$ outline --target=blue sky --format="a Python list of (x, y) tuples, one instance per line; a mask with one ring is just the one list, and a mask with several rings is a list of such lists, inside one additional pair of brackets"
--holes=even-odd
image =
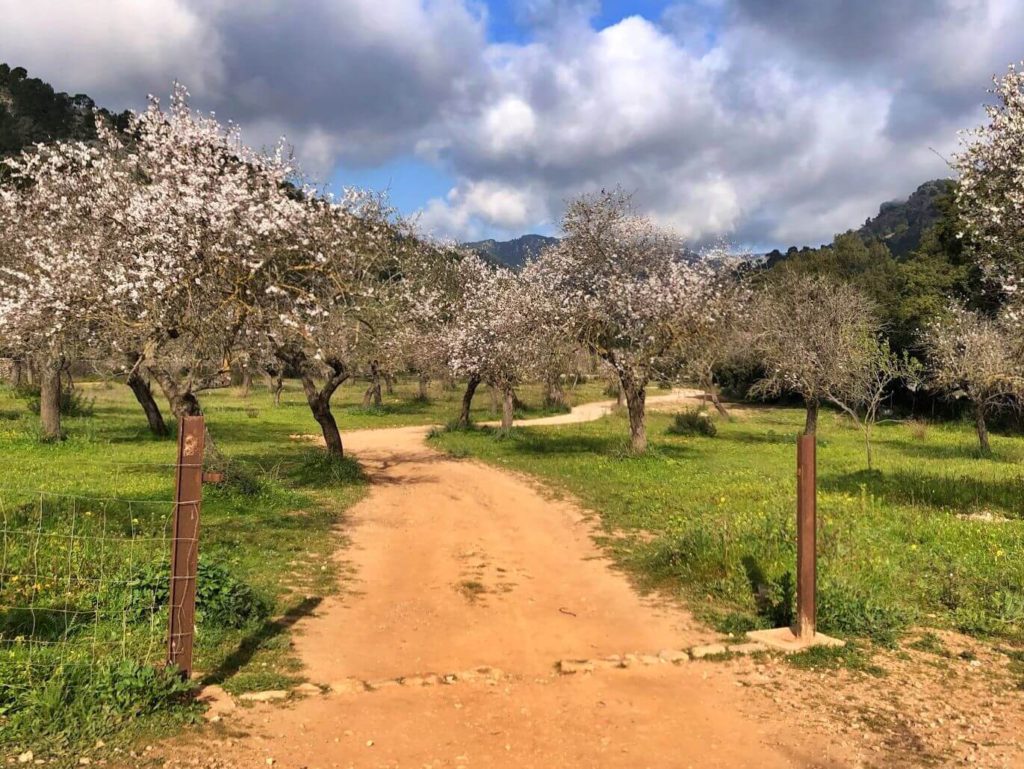
[(1019, 0), (636, 0), (307, 0), (302, 1), (106, 0), (98, 4), (36, 0), (5, 5), (0, 40), (1, 57), (69, 93), (86, 93), (110, 109), (143, 107), (148, 93), (168, 94), (175, 79), (190, 88), (193, 106), (239, 123), (248, 142), (264, 146), (285, 135), (310, 177), (333, 184), (387, 189), (400, 210), (416, 216), (424, 233), (463, 240), (556, 231), (566, 199), (618, 185), (633, 193), (636, 207), (697, 245), (718, 238), (755, 249), (819, 244), (875, 215), (881, 202), (908, 196), (922, 181), (951, 174), (941, 157), (957, 151), (957, 131), (980, 124), (991, 78), (1024, 57), (1024, 3)]

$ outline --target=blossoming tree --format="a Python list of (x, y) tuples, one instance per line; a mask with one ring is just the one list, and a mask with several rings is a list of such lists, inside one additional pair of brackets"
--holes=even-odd
[(993, 92), (999, 103), (986, 107), (989, 123), (964, 134), (962, 151), (954, 157), (953, 165), (958, 174), (957, 201), (961, 219), (965, 226), (964, 232), (984, 267), (1011, 293), (1016, 292), (1024, 280), (1024, 71), (1012, 65), (1002, 77), (995, 78)]
[(629, 197), (618, 190), (571, 200), (562, 222), (563, 240), (543, 253), (536, 268), (546, 289), (559, 301), (559, 323), (569, 337), (610, 365), (617, 375), (628, 408), (632, 451), (643, 452), (647, 444), (645, 412), (646, 388), (653, 378), (674, 376), (683, 364), (679, 354), (681, 340), (694, 318), (704, 313), (716, 285), (715, 273), (700, 261), (687, 257), (678, 238), (632, 210)]

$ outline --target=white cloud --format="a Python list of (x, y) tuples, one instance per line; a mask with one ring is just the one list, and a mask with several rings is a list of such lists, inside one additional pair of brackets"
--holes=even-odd
[(370, 165), (409, 153), (444, 168), (457, 182), (448, 196), (426, 202), (421, 219), (434, 230), (462, 237), (536, 230), (556, 222), (566, 197), (618, 184), (635, 193), (636, 204), (695, 240), (731, 234), (737, 241), (785, 245), (822, 242), (873, 213), (880, 201), (908, 193), (923, 180), (946, 173), (939, 154), (953, 150), (956, 129), (978, 122), (989, 77), (1023, 55), (1024, 4), (1016, 0), (884, 0), (866, 5), (815, 0), (690, 0), (671, 8), (657, 21), (634, 16), (600, 30), (592, 26), (599, 4), (594, 0), (517, 0), (518, 19), (531, 30), (532, 42), (495, 44), (486, 40), (486, 12), (480, 0), (314, 0), (298, 5), (279, 0), (244, 3), (215, 0), (110, 0), (100, 3), (0, 0), (0, 49), (5, 59), (69, 92), (85, 91), (107, 106), (141, 105), (147, 92), (165, 93), (175, 77), (188, 84), (198, 105), (241, 122), (251, 142), (269, 143), (286, 133), (306, 167), (322, 175), (338, 162)]

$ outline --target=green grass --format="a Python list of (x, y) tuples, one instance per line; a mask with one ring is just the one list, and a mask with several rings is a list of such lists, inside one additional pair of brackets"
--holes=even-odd
[[(649, 420), (650, 451), (644, 456), (631, 456), (626, 447), (627, 421), (619, 415), (584, 425), (523, 428), (502, 441), (486, 430), (437, 434), (435, 443), (457, 456), (472, 456), (541, 477), (554, 489), (572, 493), (599, 514), (612, 553), (643, 585), (667, 588), (688, 599), (699, 616), (726, 633), (786, 623), (791, 617), (795, 552), (795, 440), (804, 416), (799, 409), (768, 408), (749, 411), (731, 423), (716, 418), (718, 437), (671, 435), (672, 415), (654, 413)], [(867, 472), (860, 433), (838, 416), (823, 414), (819, 446), (819, 627), (826, 632), (891, 645), (909, 625), (936, 626), (1020, 643), (1024, 634), (1024, 439), (994, 435), (992, 459), (979, 458), (973, 431), (964, 424), (935, 424), (928, 428), (887, 423), (876, 428), (876, 471)]]

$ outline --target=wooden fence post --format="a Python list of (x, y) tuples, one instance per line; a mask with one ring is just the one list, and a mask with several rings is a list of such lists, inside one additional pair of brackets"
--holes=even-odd
[(200, 416), (186, 416), (179, 420), (178, 450), (176, 466), (169, 615), (168, 663), (176, 665), (186, 679), (191, 675), (195, 624), (196, 580), (198, 560), (198, 542), (203, 476), (202, 472), (205, 434), (204, 418)]
[(816, 628), (816, 437), (812, 435), (799, 435), (797, 449), (797, 611), (795, 634), (798, 639), (809, 642), (815, 637)]

